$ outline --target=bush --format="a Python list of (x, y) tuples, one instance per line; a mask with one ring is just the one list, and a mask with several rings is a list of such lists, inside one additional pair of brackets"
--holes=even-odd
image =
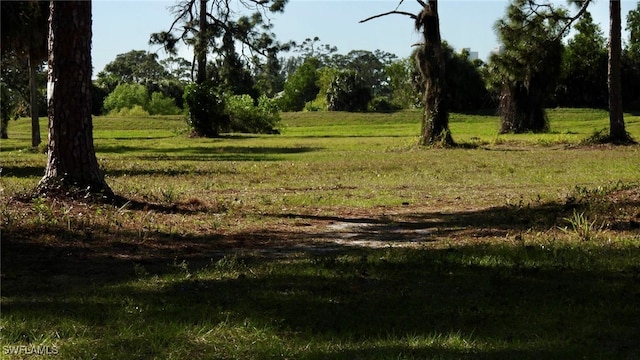
[(154, 92), (151, 97), (146, 109), (151, 115), (176, 115), (181, 113), (181, 110), (176, 106), (174, 101), (172, 98), (166, 97), (160, 92)]
[(279, 100), (280, 108), (284, 111), (301, 111), (307, 102), (316, 98), (320, 89), (317, 84), (318, 78), (318, 73), (319, 61), (314, 58), (309, 58), (287, 79), (282, 96)]
[(155, 115), (175, 115), (180, 113), (181, 111), (175, 104), (173, 99), (166, 97), (161, 92), (154, 92), (149, 100), (147, 88), (143, 85), (137, 84), (120, 84), (105, 98), (104, 105), (105, 111), (112, 116), (137, 116), (134, 114)]
[(369, 110), (373, 112), (384, 113), (388, 113), (398, 111), (403, 107), (397, 105), (393, 103), (388, 99), (384, 97), (376, 97), (370, 101), (369, 106)]
[(148, 102), (148, 93), (145, 86), (138, 84), (120, 84), (107, 96), (104, 102), (104, 107), (105, 111), (111, 114), (116, 113), (125, 108), (132, 108), (136, 105), (145, 108)]
[(132, 117), (141, 117), (150, 116), (149, 112), (148, 112), (139, 105), (135, 105), (129, 108), (127, 107), (116, 110), (115, 109), (109, 112), (109, 116)]
[(344, 71), (334, 77), (327, 91), (327, 100), (328, 110), (333, 111), (348, 111), (352, 112), (359, 111), (366, 111), (368, 103), (371, 99), (371, 90), (365, 86), (364, 82), (360, 76), (354, 71)]
[(276, 127), (280, 120), (279, 111), (275, 101), (263, 95), (258, 100), (257, 105), (249, 95), (225, 95), (225, 102), (226, 104), (225, 111), (229, 118), (229, 131), (233, 132), (256, 133), (278, 133)]
[(322, 99), (319, 97), (314, 100), (310, 101), (305, 104), (304, 111), (311, 112), (315, 112), (325, 110), (327, 109), (326, 99)]
[(229, 119), (225, 112), (224, 97), (219, 94), (217, 87), (210, 83), (198, 84), (194, 83), (185, 87), (184, 96), (184, 102), (187, 108), (187, 123), (193, 130), (195, 136), (210, 137), (214, 137), (218, 136), (221, 130), (228, 127)]

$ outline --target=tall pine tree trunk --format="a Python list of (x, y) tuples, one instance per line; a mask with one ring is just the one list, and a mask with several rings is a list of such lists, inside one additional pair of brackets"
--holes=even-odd
[(97, 194), (103, 197), (112, 197), (113, 193), (106, 183), (98, 165), (93, 144), (91, 108), (92, 108), (91, 87), (92, 66), (91, 61), (91, 48), (92, 30), (91, 1), (52, 1), (50, 3), (49, 35), (48, 44), (49, 51), (47, 97), (48, 105), (49, 129), (48, 158), (45, 173), (38, 186), (38, 190), (41, 194), (73, 197)]
[(621, 13), (620, 0), (610, 0), (610, 25), (609, 48), (608, 71), (609, 97), (610, 133), (610, 141), (615, 142), (627, 142), (630, 140), (628, 134), (626, 133), (623, 112), (621, 82)]
[(416, 28), (422, 30), (424, 38), (424, 46), (415, 55), (425, 83), (424, 108), (420, 141), (420, 145), (433, 145), (439, 143), (452, 146), (454, 142), (450, 133), (448, 124), (449, 116), (449, 98), (446, 90), (445, 67), (445, 61), (440, 33), (437, 0), (433, 0), (428, 2), (416, 19)]

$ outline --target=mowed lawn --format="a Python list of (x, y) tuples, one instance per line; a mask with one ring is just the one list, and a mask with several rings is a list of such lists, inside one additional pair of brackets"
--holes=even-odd
[[(284, 113), (280, 135), (226, 134), (218, 139), (190, 139), (182, 117), (94, 118), (94, 134), (97, 156), (110, 187), (125, 200), (114, 205), (29, 197), (43, 173), (47, 155), (30, 149), (30, 123), (25, 119), (9, 123), (9, 140), (1, 140), (2, 287), (1, 358), (16, 359), (55, 355), (59, 359), (535, 359), (640, 359), (640, 146), (593, 145), (581, 142), (609, 125), (607, 112), (588, 109), (551, 109), (551, 134), (497, 135), (498, 117), (485, 115), (451, 114), (451, 131), (460, 148), (416, 148), (420, 126), (420, 111), (405, 111), (392, 114)], [(640, 141), (640, 116), (626, 114), (627, 131)], [(41, 119), (44, 140), (47, 119)]]

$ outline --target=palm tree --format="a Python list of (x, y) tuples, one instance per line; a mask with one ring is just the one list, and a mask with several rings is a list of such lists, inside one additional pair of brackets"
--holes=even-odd
[[(416, 53), (416, 58), (424, 83), (424, 108), (419, 145), (428, 145), (443, 144), (448, 146), (455, 145), (449, 129), (449, 95), (446, 88), (445, 53), (442, 43), (439, 24), (438, 1), (432, 0), (425, 2), (421, 0), (416, 0), (422, 8), (418, 15), (396, 10), (370, 17), (359, 22), (365, 22), (380, 17), (392, 14), (398, 14), (408, 16), (415, 20), (415, 26), (418, 31), (422, 31), (423, 37), (423, 43), (419, 44), (419, 49)], [(403, 0), (400, 0), (398, 7), (402, 4)]]

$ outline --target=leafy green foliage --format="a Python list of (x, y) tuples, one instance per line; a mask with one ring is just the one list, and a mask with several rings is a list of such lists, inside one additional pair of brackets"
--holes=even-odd
[(278, 103), (280, 107), (283, 111), (299, 111), (303, 109), (306, 102), (310, 101), (316, 98), (320, 89), (317, 84), (318, 78), (318, 68), (320, 64), (318, 60), (314, 58), (309, 58), (288, 78), (284, 86), (284, 91)]
[(359, 111), (366, 111), (368, 104), (372, 97), (370, 88), (366, 84), (363, 78), (355, 71), (347, 70), (337, 74), (332, 81), (327, 91), (327, 108), (331, 111), (348, 111), (352, 112)]
[(627, 17), (626, 29), (629, 33), (629, 38), (627, 50), (628, 56), (632, 59), (636, 61), (640, 61), (640, 2), (638, 2), (636, 8), (630, 11)]
[(419, 87), (420, 79), (420, 75), (415, 63), (414, 57), (408, 57), (408, 58), (397, 60), (386, 66), (385, 72), (388, 76), (389, 86), (391, 94), (390, 96), (391, 102), (402, 108), (408, 109), (416, 107), (422, 102), (422, 92)]
[[(135, 114), (160, 115), (172, 115), (179, 114), (181, 111), (174, 103), (173, 99), (165, 97), (161, 92), (155, 92), (149, 97), (147, 89), (144, 85), (136, 84), (120, 84), (106, 98), (104, 102), (104, 108), (110, 115), (129, 116), (134, 116)], [(143, 114), (140, 110), (144, 111)]]
[(492, 86), (500, 93), (501, 133), (513, 132), (518, 133), (531, 131), (538, 132), (549, 131), (548, 119), (544, 110), (544, 105), (555, 86), (561, 71), (562, 44), (558, 33), (562, 24), (556, 20), (558, 14), (549, 14), (531, 10), (527, 7), (534, 6), (526, 0), (514, 0), (508, 8), (506, 17), (496, 23), (496, 29), (504, 47), (503, 53), (492, 55), (489, 63)]
[(158, 82), (166, 78), (170, 75), (165, 68), (158, 62), (158, 55), (142, 50), (132, 50), (126, 53), (118, 54), (114, 60), (106, 65), (103, 71), (99, 72), (97, 76), (97, 83), (110, 90), (119, 84), (128, 83), (134, 83), (143, 84), (149, 82)]
[(280, 92), (284, 90), (285, 78), (283, 73), (281, 70), (281, 63), (276, 51), (270, 51), (267, 56), (266, 62), (262, 63), (258, 61), (255, 71), (256, 71), (255, 78), (255, 88), (259, 90), (260, 94), (265, 95), (270, 98), (275, 96)]
[(345, 55), (337, 54), (333, 55), (325, 65), (344, 71), (345, 70), (355, 72), (361, 80), (364, 85), (369, 88), (373, 97), (384, 96), (389, 96), (391, 91), (388, 82), (388, 75), (385, 69), (396, 59), (396, 55), (379, 50), (373, 52), (364, 50), (353, 50)]
[(12, 99), (14, 95), (7, 85), (3, 82), (0, 82), (0, 102), (2, 105), (0, 108), (0, 138), (4, 139), (8, 139), (8, 134), (7, 130), (9, 121), (14, 116), (15, 110), (15, 103)]
[(469, 59), (469, 53), (465, 51), (457, 53), (445, 42), (443, 46), (445, 52), (447, 88), (449, 93), (451, 111), (458, 112), (472, 111), (482, 109), (490, 108), (495, 105), (492, 100), (481, 73), (481, 68), (484, 64), (480, 60), (473, 61)]
[(278, 133), (277, 127), (280, 119), (278, 108), (274, 100), (270, 99), (263, 95), (257, 100), (257, 105), (249, 95), (229, 95), (225, 97), (225, 111), (229, 118), (229, 127), (228, 131), (232, 132), (255, 133)]
[(117, 112), (124, 108), (131, 108), (136, 105), (140, 106), (144, 108), (148, 105), (148, 93), (146, 88), (144, 85), (136, 84), (120, 84), (108, 95), (104, 102), (104, 110), (109, 113), (113, 111)]
[(627, 108), (640, 109), (640, 89), (637, 85), (640, 81), (640, 1), (634, 10), (630, 11), (627, 17), (627, 24), (626, 28), (629, 33), (629, 40), (626, 48), (623, 54), (622, 75), (623, 98), (623, 102)]
[(224, 113), (225, 106), (223, 97), (219, 92), (216, 86), (208, 82), (201, 84), (194, 83), (188, 85), (185, 89), (184, 98), (187, 109), (187, 122), (193, 131), (193, 136), (204, 137), (214, 137), (219, 136), (221, 129), (228, 125), (228, 116)]
[(173, 115), (180, 114), (181, 110), (175, 105), (173, 99), (165, 97), (162, 93), (158, 92), (151, 93), (151, 97), (147, 105), (146, 110), (152, 115)]
[(594, 23), (590, 13), (585, 12), (575, 26), (576, 35), (568, 41), (563, 57), (563, 69), (556, 93), (555, 102), (561, 106), (576, 107), (607, 108), (608, 104), (607, 73), (607, 58), (606, 41), (603, 33), (598, 25)]

